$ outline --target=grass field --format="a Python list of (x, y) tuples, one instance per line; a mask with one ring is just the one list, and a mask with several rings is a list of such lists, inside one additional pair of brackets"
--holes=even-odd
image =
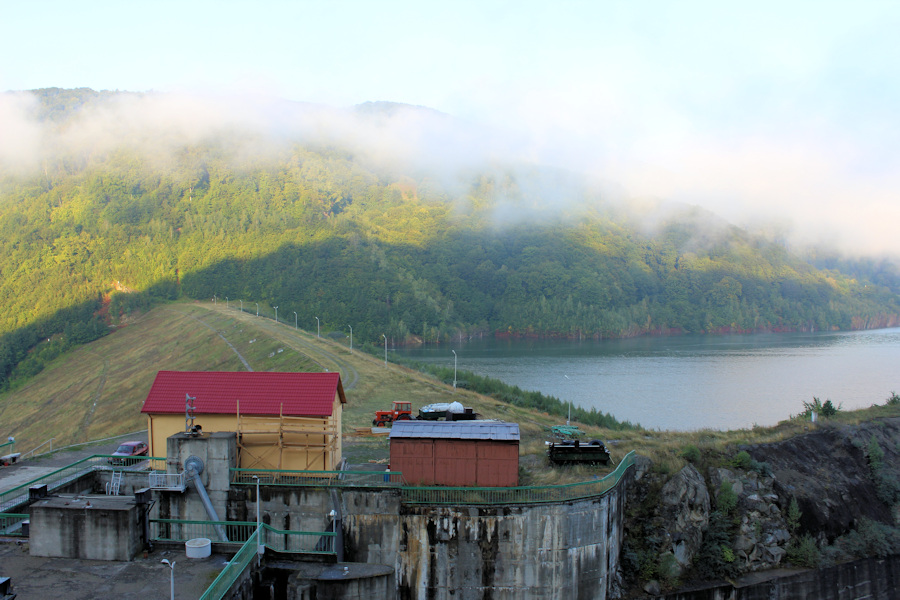
[[(164, 305), (136, 318), (112, 334), (64, 355), (25, 385), (0, 395), (0, 439), (15, 435), (17, 451), (26, 452), (53, 437), (56, 448), (147, 428), (140, 409), (158, 370), (246, 371), (245, 361), (253, 371), (340, 371), (348, 401), (344, 413), (344, 451), (353, 461), (384, 460), (388, 452), (387, 436), (356, 436), (357, 429), (370, 429), (375, 410), (388, 409), (394, 400), (411, 400), (414, 410), (429, 403), (459, 401), (487, 418), (520, 423), (523, 480), (527, 483), (551, 483), (588, 478), (599, 473), (594, 467), (545, 468), (544, 443), (550, 426), (561, 424), (558, 417), (501, 403), (495, 399), (443, 384), (431, 377), (349, 348), (344, 340), (338, 342), (312, 333), (219, 303), (181, 302)], [(800, 434), (816, 426), (798, 419), (754, 430), (677, 432), (643, 431), (616, 432), (582, 426), (588, 437), (608, 440), (614, 460), (633, 450), (651, 457), (660, 469), (675, 470), (685, 463), (681, 455), (685, 447), (695, 446), (707, 456), (726, 455), (738, 444), (774, 441)], [(900, 416), (899, 406), (875, 406), (871, 409), (839, 414), (833, 422), (854, 422), (887, 416)]]

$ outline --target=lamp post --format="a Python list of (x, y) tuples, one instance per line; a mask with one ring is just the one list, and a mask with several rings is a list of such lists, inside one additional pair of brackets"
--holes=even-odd
[(297, 312), (295, 311), (293, 311), (293, 313), (295, 316), (295, 330), (299, 329), (298, 328), (297, 317)]
[(457, 387), (457, 354), (455, 350), (451, 350), (454, 356), (454, 373), (453, 388), (456, 389)]
[(260, 501), (259, 486), (260, 482), (258, 476), (254, 475), (252, 477), (256, 483), (256, 505), (257, 543), (258, 565), (260, 564), (264, 546), (261, 542), (260, 535), (261, 535), (260, 526), (261, 521), (260, 516)]
[(387, 365), (387, 342), (386, 335), (382, 333), (382, 337), (384, 338), (384, 358), (385, 368)]
[(259, 314), (259, 305), (257, 301), (256, 306), (256, 315), (258, 318)]
[(170, 575), (170, 596), (171, 600), (175, 600), (175, 592), (174, 573), (175, 561), (170, 562), (168, 559), (162, 559), (161, 562), (169, 566), (171, 574)]
[(320, 321), (318, 317), (316, 316), (315, 318), (317, 322), (317, 338), (320, 337)]
[(350, 330), (350, 350), (352, 350), (353, 344), (353, 335), (352, 326), (348, 325), (348, 326)]
[(276, 306), (274, 307), (275, 313), (275, 319), (276, 323), (278, 322), (277, 313), (278, 306)]

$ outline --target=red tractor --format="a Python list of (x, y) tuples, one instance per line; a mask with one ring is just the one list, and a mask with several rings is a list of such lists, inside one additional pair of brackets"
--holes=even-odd
[(388, 411), (376, 411), (373, 426), (381, 427), (398, 420), (408, 420), (412, 418), (412, 411), (411, 402), (399, 401), (392, 402), (392, 410)]

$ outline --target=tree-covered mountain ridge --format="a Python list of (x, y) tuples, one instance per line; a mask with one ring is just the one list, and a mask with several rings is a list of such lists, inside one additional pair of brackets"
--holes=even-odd
[[(44, 344), (61, 348), (90, 339), (156, 300), (184, 297), (242, 303), (245, 310), (278, 306), (278, 319), (308, 328), (320, 323), (324, 331), (353, 329), (356, 342), (442, 342), (475, 334), (599, 338), (649, 334), (854, 329), (893, 326), (900, 322), (896, 272), (890, 264), (872, 262), (851, 276), (836, 269), (818, 269), (780, 245), (730, 225), (695, 207), (668, 208), (649, 202), (639, 208), (595, 190), (576, 174), (500, 161), (462, 164), (443, 171), (422, 160), (396, 161), (353, 142), (281, 136), (276, 143), (257, 131), (241, 130), (165, 138), (165, 145), (146, 131), (109, 142), (73, 143), (70, 137), (88, 130), (78, 119), (102, 111), (91, 103), (118, 99), (118, 94), (79, 90), (32, 91), (35, 122), (46, 128), (44, 152), (32, 168), (4, 169), (0, 183), (0, 319), (0, 379), (7, 384), (15, 368)], [(397, 114), (421, 109), (375, 103), (354, 112), (359, 123), (396, 118)], [(121, 125), (114, 119), (102, 122), (115, 133)]]

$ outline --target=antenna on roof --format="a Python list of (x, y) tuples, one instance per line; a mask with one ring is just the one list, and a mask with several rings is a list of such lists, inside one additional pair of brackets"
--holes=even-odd
[(192, 397), (186, 394), (185, 405), (185, 416), (186, 420), (185, 427), (185, 433), (191, 433), (194, 428), (194, 422), (195, 414), (194, 416), (195, 405), (192, 404), (192, 401), (196, 401), (196, 397)]

